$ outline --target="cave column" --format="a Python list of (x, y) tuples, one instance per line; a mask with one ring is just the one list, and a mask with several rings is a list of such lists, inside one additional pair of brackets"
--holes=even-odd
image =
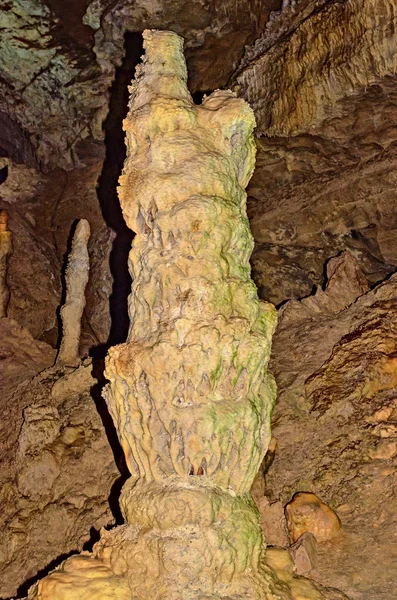
[[(263, 567), (264, 545), (257, 511), (249, 492), (270, 440), (270, 417), (275, 397), (275, 382), (267, 370), (276, 316), (274, 307), (260, 301), (250, 275), (249, 259), (254, 245), (246, 213), (246, 188), (255, 163), (254, 114), (248, 105), (229, 91), (216, 91), (196, 107), (188, 91), (182, 39), (172, 32), (146, 31), (144, 35), (146, 54), (132, 84), (128, 116), (125, 121), (127, 156), (118, 192), (126, 224), (137, 233), (128, 259), (133, 282), (129, 303), (131, 325), (127, 342), (111, 348), (107, 359), (105, 396), (132, 475), (123, 488), (120, 505), (127, 524), (103, 533), (91, 556), (72, 557), (60, 571), (39, 583), (38, 599), (63, 598), (59, 591), (69, 580), (68, 600), (80, 585), (79, 598), (87, 598), (101, 568), (119, 589), (118, 596), (96, 595), (97, 599), (113, 598), (138, 600), (259, 599), (290, 598), (289, 592), (274, 596), (273, 575)], [(50, 593), (49, 581), (58, 578)]]
[(105, 393), (132, 475), (122, 492), (121, 505), (127, 523), (139, 528), (136, 550), (139, 569), (152, 573), (146, 582), (130, 580), (137, 597), (163, 597), (157, 590), (160, 573), (164, 588), (187, 594), (236, 594), (242, 597), (264, 597), (263, 582), (259, 576), (263, 542), (257, 516), (249, 491), (270, 440), (269, 422), (275, 394), (273, 380), (266, 371), (275, 321), (275, 311), (270, 305), (260, 302), (250, 275), (249, 259), (254, 246), (246, 214), (246, 187), (254, 169), (255, 147), (253, 138), (254, 116), (248, 105), (228, 91), (216, 91), (198, 106), (193, 103), (186, 85), (187, 76), (181, 39), (171, 32), (145, 32), (145, 58), (132, 85), (128, 117), (125, 121), (127, 155), (118, 193), (127, 225), (137, 234), (129, 257), (133, 284), (129, 304), (131, 326), (127, 342), (110, 350), (106, 370), (109, 385)]

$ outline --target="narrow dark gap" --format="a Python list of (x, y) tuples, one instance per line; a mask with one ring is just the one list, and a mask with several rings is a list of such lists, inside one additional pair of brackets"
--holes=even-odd
[(108, 498), (109, 506), (115, 521), (115, 525), (123, 524), (124, 520), (120, 509), (119, 498), (122, 487), (130, 475), (122, 448), (111, 416), (106, 403), (102, 395), (103, 389), (107, 382), (104, 375), (104, 358), (93, 359), (93, 377), (96, 378), (98, 383), (91, 388), (91, 395), (94, 401), (97, 411), (100, 416), (106, 435), (108, 441), (113, 453), (115, 463), (120, 473), (120, 475), (113, 484)]
[(212, 92), (214, 90), (206, 90), (204, 91), (197, 91), (192, 94), (192, 97), (193, 101), (196, 105), (200, 105), (202, 102), (204, 98), (204, 96), (209, 96)]
[[(124, 221), (117, 193), (117, 186), (126, 155), (125, 136), (122, 126), (123, 120), (127, 115), (129, 95), (128, 87), (132, 80), (143, 53), (143, 40), (142, 33), (134, 32), (126, 32), (124, 38), (125, 55), (121, 65), (116, 69), (115, 76), (110, 92), (109, 108), (108, 115), (104, 123), (106, 153), (101, 175), (98, 182), (97, 193), (101, 209), (105, 222), (116, 234), (110, 256), (110, 269), (113, 280), (112, 292), (109, 302), (111, 327), (107, 343), (93, 348), (90, 353), (93, 360), (93, 375), (99, 382), (92, 387), (91, 394), (103, 424), (120, 476), (112, 486), (108, 500), (116, 525), (124, 523), (119, 504), (119, 498), (122, 486), (130, 475), (114, 424), (102, 394), (103, 389), (107, 382), (104, 375), (104, 360), (109, 347), (124, 342), (127, 338), (129, 326), (128, 305), (128, 296), (131, 290), (131, 279), (128, 269), (128, 256), (134, 234), (127, 226)], [(95, 541), (95, 532), (91, 532), (91, 538), (84, 548), (89, 550)]]
[(5, 165), (4, 167), (0, 169), (0, 185), (6, 181), (8, 176), (8, 165)]
[(106, 153), (101, 175), (98, 182), (97, 194), (105, 223), (116, 233), (110, 258), (110, 268), (113, 279), (113, 286), (110, 301), (111, 328), (106, 346), (109, 347), (125, 341), (128, 333), (129, 323), (127, 299), (131, 289), (131, 278), (129, 274), (127, 260), (133, 237), (133, 233), (127, 226), (124, 221), (117, 193), (118, 180), (121, 173), (126, 155), (126, 149), (124, 141), (125, 134), (122, 128), (122, 123), (127, 114), (129, 94), (128, 87), (135, 74), (135, 69), (143, 53), (143, 42), (142, 33), (134, 32), (126, 32), (124, 39), (125, 55), (121, 66), (117, 68), (114, 81), (110, 91), (109, 113), (104, 123)]

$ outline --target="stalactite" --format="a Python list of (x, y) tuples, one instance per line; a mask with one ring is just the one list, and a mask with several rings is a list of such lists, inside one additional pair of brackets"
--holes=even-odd
[(85, 296), (85, 289), (88, 281), (89, 273), (89, 258), (87, 246), (90, 235), (90, 227), (87, 220), (81, 219), (77, 225), (76, 230), (73, 237), (72, 248), (68, 261), (66, 272), (66, 299), (64, 304), (61, 309), (62, 329), (62, 340), (56, 363), (74, 366), (80, 362), (79, 347), (81, 332), (81, 321), (86, 301)]
[(8, 260), (12, 250), (12, 234), (8, 227), (8, 214), (6, 210), (0, 210), (0, 318), (7, 316), (7, 309), (10, 296), (10, 292), (7, 283), (7, 274)]

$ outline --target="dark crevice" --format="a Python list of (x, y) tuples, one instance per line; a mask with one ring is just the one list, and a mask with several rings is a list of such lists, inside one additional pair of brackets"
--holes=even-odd
[(65, 553), (52, 560), (48, 565), (39, 571), (33, 576), (20, 585), (17, 591), (16, 596), (6, 600), (14, 600), (14, 598), (26, 598), (30, 587), (45, 577), (65, 560), (71, 556), (80, 553), (76, 550), (68, 553)]
[(197, 105), (201, 105), (203, 100), (205, 96), (209, 96), (212, 92), (214, 90), (208, 90), (204, 91), (197, 91), (192, 94), (192, 98), (195, 104)]
[(91, 388), (91, 395), (95, 403), (96, 408), (101, 419), (109, 444), (111, 447), (116, 465), (120, 473), (119, 477), (113, 484), (108, 499), (109, 505), (113, 516), (115, 520), (115, 525), (121, 525), (124, 521), (119, 504), (119, 498), (122, 487), (130, 475), (122, 448), (111, 416), (106, 403), (102, 395), (103, 389), (107, 382), (104, 375), (104, 371), (105, 363), (103, 358), (97, 358), (93, 357), (93, 377), (99, 382)]
[(9, 115), (0, 110), (0, 156), (11, 158), (15, 162), (19, 164), (25, 164), (38, 169), (39, 164), (32, 144), (28, 134), (17, 121), (12, 119)]
[(107, 343), (107, 347), (124, 342), (127, 336), (129, 327), (128, 307), (127, 302), (131, 287), (131, 278), (128, 271), (128, 256), (131, 245), (133, 234), (124, 221), (117, 193), (118, 180), (121, 173), (126, 155), (125, 136), (122, 126), (123, 119), (127, 116), (129, 95), (128, 86), (135, 75), (135, 69), (140, 60), (143, 50), (143, 39), (141, 33), (127, 31), (124, 37), (125, 55), (121, 66), (117, 68), (114, 81), (110, 91), (109, 113), (104, 123), (106, 155), (97, 190), (98, 197), (105, 222), (116, 234), (113, 244), (110, 259), (110, 268), (113, 279), (113, 285), (110, 303), (111, 329)]
[(8, 165), (5, 165), (4, 167), (0, 169), (0, 184), (4, 183), (7, 179), (8, 175)]

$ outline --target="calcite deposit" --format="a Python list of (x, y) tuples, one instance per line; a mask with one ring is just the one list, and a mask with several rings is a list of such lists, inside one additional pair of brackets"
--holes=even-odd
[(308, 582), (283, 585), (265, 564), (264, 546), (257, 511), (249, 492), (270, 440), (270, 417), (275, 397), (274, 381), (267, 369), (276, 314), (273, 306), (259, 301), (250, 275), (249, 258), (253, 246), (245, 211), (245, 188), (254, 168), (253, 115), (247, 104), (227, 91), (216, 91), (196, 107), (186, 87), (187, 76), (180, 37), (171, 32), (145, 31), (145, 56), (131, 89), (130, 112), (124, 124), (128, 153), (120, 183), (119, 194), (125, 220), (137, 233), (130, 255), (133, 284), (130, 302), (131, 327), (126, 343), (109, 349), (105, 374), (109, 382), (104, 392), (132, 475), (121, 493), (121, 507), (126, 524), (103, 534), (91, 553), (71, 558), (30, 590), (30, 600), (107, 598), (138, 599), (248, 598), (281, 599), (299, 598), (296, 590), (303, 585), (311, 598), (324, 597)]
[(87, 220), (81, 219), (78, 223), (73, 236), (72, 247), (65, 275), (66, 285), (66, 295), (65, 302), (60, 311), (62, 322), (62, 339), (57, 359), (58, 363), (70, 366), (77, 365), (80, 361), (79, 349), (81, 334), (81, 321), (86, 302), (85, 295), (85, 291), (89, 275), (89, 267), (88, 242), (90, 235), (90, 227)]
[(7, 316), (7, 311), (10, 294), (7, 280), (8, 262), (9, 257), (12, 251), (12, 234), (8, 226), (8, 214), (6, 210), (0, 210), (0, 318)]
[(307, 532), (311, 533), (319, 541), (326, 541), (331, 539), (339, 533), (341, 525), (340, 520), (336, 513), (319, 498), (315, 494), (306, 492), (298, 492), (286, 506), (285, 510), (288, 529), (291, 542), (294, 543)]

